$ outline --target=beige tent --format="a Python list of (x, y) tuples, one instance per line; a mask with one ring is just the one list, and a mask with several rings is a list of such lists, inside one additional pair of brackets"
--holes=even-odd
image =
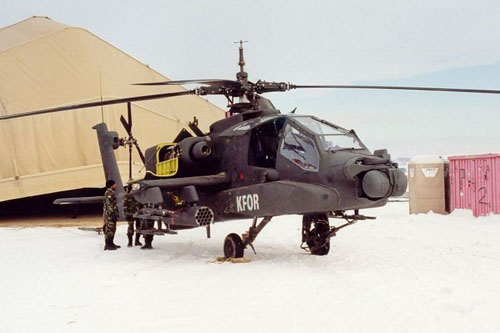
[[(0, 114), (4, 115), (75, 103), (97, 101), (101, 99), (108, 99), (166, 92), (183, 91), (183, 87), (175, 86), (146, 87), (129, 85), (134, 82), (163, 81), (168, 79), (84, 29), (67, 26), (43, 17), (34, 17), (0, 30)], [(96, 134), (92, 126), (104, 120), (110, 129), (118, 131), (121, 137), (127, 136), (119, 121), (121, 113), (126, 115), (126, 104), (93, 108), (0, 121), (0, 201), (87, 187), (102, 187), (104, 180)], [(171, 141), (186, 124), (195, 116), (199, 119), (202, 130), (206, 130), (210, 124), (224, 116), (222, 110), (198, 96), (184, 96), (173, 98), (133, 103), (133, 132), (143, 149), (158, 143)], [(123, 180), (128, 179), (128, 150), (120, 148), (116, 151)], [(142, 177), (144, 171), (138, 155), (134, 152), (134, 178)]]

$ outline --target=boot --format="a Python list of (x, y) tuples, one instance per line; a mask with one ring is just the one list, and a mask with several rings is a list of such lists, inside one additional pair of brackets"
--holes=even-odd
[(112, 238), (110, 238), (106, 237), (105, 239), (105, 243), (104, 250), (115, 250), (118, 249), (114, 246), (112, 242)]
[(132, 236), (134, 235), (130, 234), (127, 234), (128, 238), (128, 242), (127, 247), (131, 247), (133, 246), (132, 243)]
[(135, 238), (135, 246), (140, 246), (144, 245), (139, 241), (141, 240), (139, 240), (141, 235), (136, 233)]
[(151, 249), (153, 248), (152, 245), (153, 236), (151, 235), (145, 235), (145, 245), (140, 248), (143, 249)]
[(114, 234), (113, 237), (111, 239), (111, 243), (114, 247), (118, 249), (122, 247), (114, 243)]

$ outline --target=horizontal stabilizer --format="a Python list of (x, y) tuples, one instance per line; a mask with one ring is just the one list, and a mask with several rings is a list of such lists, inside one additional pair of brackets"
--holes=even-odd
[(94, 204), (103, 203), (104, 196), (95, 196), (91, 197), (84, 197), (66, 198), (62, 198), (54, 200), (53, 204), (60, 205), (69, 205), (90, 204)]
[(155, 235), (160, 236), (165, 235), (166, 231), (165, 229), (148, 229), (144, 230), (137, 230), (136, 232), (137, 234), (148, 235)]

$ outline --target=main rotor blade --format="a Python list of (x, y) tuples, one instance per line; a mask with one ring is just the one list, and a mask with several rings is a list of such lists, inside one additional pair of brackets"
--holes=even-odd
[(56, 112), (65, 111), (83, 108), (102, 106), (124, 103), (166, 98), (188, 95), (196, 94), (196, 90), (188, 90), (186, 91), (177, 92), (171, 93), (166, 93), (147, 95), (107, 100), (103, 101), (75, 104), (39, 110), (27, 112), (8, 115), (0, 116), (0, 120), (4, 120), (17, 118), (36, 115)]
[(241, 83), (237, 81), (232, 80), (212, 79), (193, 79), (189, 80), (184, 80), (168, 81), (154, 82), (136, 83), (132, 85), (152, 86), (163, 85), (176, 85), (195, 84), (199, 84), (213, 86), (218, 86), (223, 85), (234, 88), (235, 87), (240, 87)]
[(351, 85), (298, 85), (290, 84), (288, 89), (309, 88), (321, 88), (344, 89), (367, 89), (390, 90), (399, 90), (422, 91), (429, 91), (448, 92), (471, 93), (494, 94), (500, 94), (500, 90), (480, 89), (471, 89), (453, 88), (431, 87), (422, 87), (400, 86), (385, 86)]

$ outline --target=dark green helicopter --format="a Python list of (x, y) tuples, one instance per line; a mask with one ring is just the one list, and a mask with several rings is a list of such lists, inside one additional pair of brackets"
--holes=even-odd
[[(262, 94), (270, 92), (281, 92), (301, 88), (416, 90), (500, 94), (500, 90), (492, 90), (416, 87), (330, 85), (298, 85), (281, 82), (249, 81), (244, 68), (243, 46), (240, 40), (239, 55), (239, 70), (235, 80), (185, 80), (137, 84), (142, 85), (175, 85), (198, 84), (198, 88), (181, 92), (146, 95), (58, 107), (0, 117), (0, 120), (90, 107), (124, 103), (128, 103), (128, 121), (122, 116), (121, 121), (128, 134), (128, 138), (119, 138), (117, 132), (109, 131), (105, 122), (93, 126), (97, 132), (106, 179), (113, 179), (118, 185), (117, 193), (119, 208), (123, 206), (123, 187), (114, 152), (120, 146), (128, 147), (131, 160), (132, 148), (135, 144), (147, 171), (145, 179), (129, 181), (134, 197), (144, 205), (134, 216), (143, 222), (144, 228), (137, 232), (147, 235), (175, 234), (179, 230), (205, 227), (210, 238), (210, 224), (229, 220), (254, 218), (250, 228), (242, 237), (232, 232), (224, 239), (224, 257), (242, 257), (247, 246), (253, 249), (253, 242), (272, 217), (287, 214), (298, 214), (303, 216), (301, 247), (315, 255), (327, 255), (330, 248), (330, 239), (341, 229), (357, 221), (372, 218), (359, 213), (360, 209), (384, 206), (390, 197), (403, 195), (407, 186), (407, 179), (385, 149), (370, 152), (354, 132), (312, 116), (280, 113)], [(132, 134), (131, 102), (162, 98), (170, 98), (189, 94), (204, 95), (224, 95), (229, 103), (227, 117), (212, 124), (207, 134), (199, 129), (196, 118), (188, 124), (194, 135), (183, 128), (172, 143), (153, 146), (143, 154)], [(57, 204), (76, 204), (102, 202), (102, 197), (56, 199)], [(329, 218), (346, 219), (346, 223), (337, 227), (330, 225)]]

